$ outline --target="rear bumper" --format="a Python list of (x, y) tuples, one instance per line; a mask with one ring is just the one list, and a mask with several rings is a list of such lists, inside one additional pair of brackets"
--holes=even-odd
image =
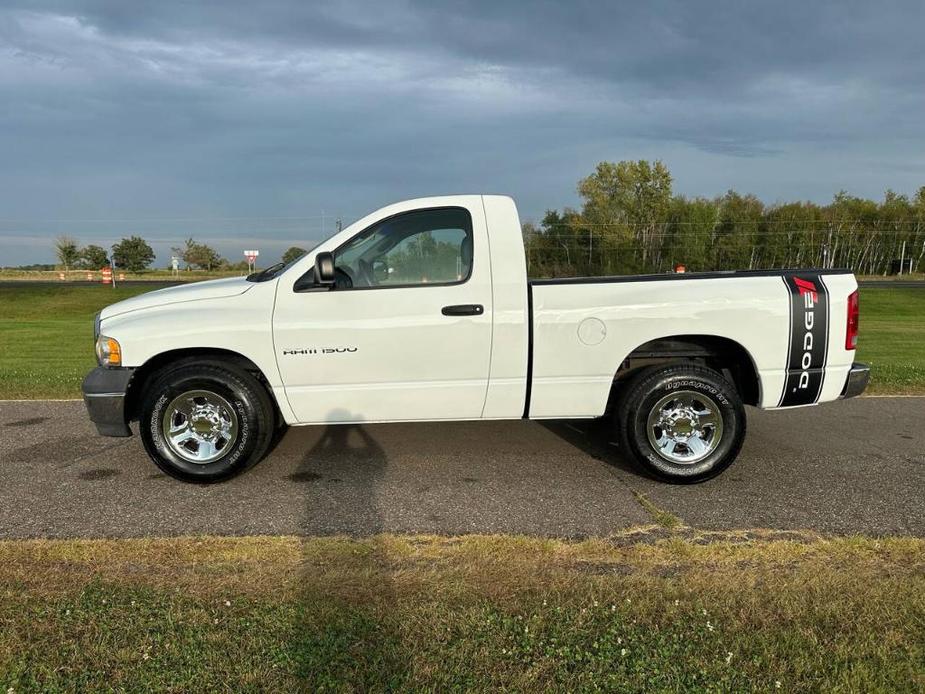
[(127, 423), (125, 406), (126, 392), (134, 370), (130, 368), (111, 368), (97, 367), (88, 374), (82, 383), (82, 392), (90, 419), (96, 426), (99, 434), (104, 436), (121, 437), (131, 436), (131, 431)]
[(841, 396), (843, 398), (855, 397), (863, 393), (869, 383), (870, 373), (870, 369), (868, 365), (856, 361), (852, 366), (848, 374)]

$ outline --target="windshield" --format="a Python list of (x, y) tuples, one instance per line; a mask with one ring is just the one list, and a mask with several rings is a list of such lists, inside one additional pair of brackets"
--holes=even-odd
[(248, 275), (246, 279), (253, 282), (260, 282), (272, 280), (287, 270), (317, 246), (317, 242), (299, 256), (285, 263), (280, 262), (265, 269)]

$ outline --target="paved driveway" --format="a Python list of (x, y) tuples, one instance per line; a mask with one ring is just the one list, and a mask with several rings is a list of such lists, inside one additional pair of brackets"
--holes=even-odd
[(205, 487), (179, 483), (161, 474), (145, 456), (138, 439), (107, 439), (96, 436), (80, 402), (0, 402), (0, 537), (102, 537), (194, 534), (312, 534), (397, 532), (458, 534), (499, 532), (564, 537), (603, 535), (653, 520), (634, 495), (640, 494), (692, 527), (711, 529), (763, 527), (782, 529), (812, 529), (830, 533), (925, 534), (925, 398), (866, 398), (780, 413), (749, 410), (749, 436), (739, 460), (718, 479), (696, 486), (669, 486), (652, 481), (627, 467), (600, 424), (499, 422), (292, 428), (269, 458), (243, 476), (223, 484)]

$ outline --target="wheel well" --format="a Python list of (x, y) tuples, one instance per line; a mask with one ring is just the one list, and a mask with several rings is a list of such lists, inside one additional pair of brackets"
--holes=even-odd
[(269, 382), (258, 366), (248, 358), (236, 352), (217, 348), (189, 348), (163, 352), (153, 357), (135, 370), (126, 393), (126, 416), (129, 421), (136, 420), (139, 415), (142, 397), (148, 385), (165, 366), (175, 364), (179, 361), (203, 361), (231, 364), (254, 375), (267, 391), (274, 408), (277, 421), (281, 421), (281, 416), (275, 396)]
[(683, 362), (691, 362), (704, 365), (719, 372), (736, 387), (743, 402), (748, 405), (757, 405), (760, 397), (760, 384), (754, 363), (748, 351), (739, 343), (727, 338), (707, 335), (682, 335), (656, 339), (639, 346), (624, 359), (615, 375), (609, 408), (613, 403), (614, 394), (641, 369), (649, 366)]

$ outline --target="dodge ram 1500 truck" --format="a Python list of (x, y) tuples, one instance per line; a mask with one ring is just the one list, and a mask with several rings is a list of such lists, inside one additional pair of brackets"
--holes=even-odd
[(184, 481), (212, 482), (226, 479), (260, 460), (284, 425), (456, 420), (597, 418), (610, 414), (621, 451), (652, 475), (669, 482), (692, 483), (717, 475), (735, 460), (746, 432), (745, 404), (767, 409), (805, 406), (857, 395), (867, 386), (869, 368), (853, 361), (858, 331), (858, 293), (855, 278), (845, 270), (757, 271), (528, 280), (518, 212), (511, 198), (491, 195), (463, 195), (412, 200), (387, 206), (354, 223), (298, 259), (245, 277), (209, 281), (153, 291), (106, 307), (94, 322), (98, 366), (84, 379), (83, 392), (90, 417), (103, 436), (129, 436), (135, 420), (147, 454), (165, 472)]

